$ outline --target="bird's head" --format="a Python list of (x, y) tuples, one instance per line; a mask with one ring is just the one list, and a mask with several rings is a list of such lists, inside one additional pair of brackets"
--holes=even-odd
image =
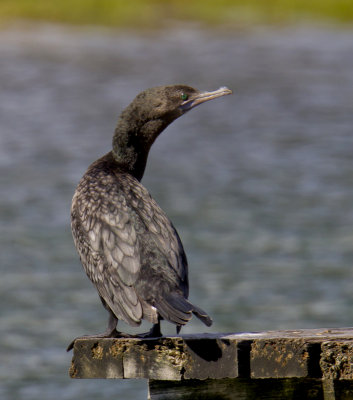
[(222, 87), (217, 90), (208, 92), (198, 90), (186, 85), (172, 85), (168, 86), (161, 86), (148, 89), (138, 94), (132, 102), (122, 113), (119, 119), (113, 140), (113, 152), (116, 159), (120, 162), (126, 162), (128, 160), (130, 164), (134, 163), (133, 159), (139, 156), (146, 158), (151, 146), (160, 133), (173, 121), (193, 108), (207, 101), (233, 93), (229, 88)]
[(148, 89), (138, 94), (131, 104), (124, 110), (120, 118), (119, 123), (127, 124), (130, 132), (134, 131), (140, 136), (151, 136), (152, 142), (163, 129), (177, 118), (198, 105), (210, 100), (233, 93), (229, 88), (222, 87), (217, 90), (208, 92), (206, 91), (200, 91), (189, 86), (183, 85), (171, 85), (169, 86), (161, 86)]
[(130, 105), (139, 113), (139, 118), (146, 121), (161, 120), (170, 123), (177, 118), (196, 106), (210, 100), (233, 93), (230, 89), (223, 87), (217, 90), (209, 92), (198, 90), (186, 85), (172, 85), (168, 86), (161, 86), (148, 89), (140, 93)]

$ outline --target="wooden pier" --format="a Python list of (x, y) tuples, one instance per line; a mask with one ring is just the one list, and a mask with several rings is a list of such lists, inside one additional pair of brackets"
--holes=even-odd
[(80, 339), (75, 342), (73, 358), (70, 373), (71, 378), (136, 379), (148, 379), (150, 400), (198, 400), (299, 399), (347, 400), (353, 398), (353, 328), (338, 328), (284, 331), (273, 331), (246, 333), (214, 334), (201, 334), (151, 339)]

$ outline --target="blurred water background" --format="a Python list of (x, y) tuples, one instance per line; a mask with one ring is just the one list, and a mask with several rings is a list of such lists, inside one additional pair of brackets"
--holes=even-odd
[[(76, 184), (89, 164), (110, 149), (112, 133), (120, 111), (143, 89), (160, 84), (184, 83), (210, 91), (226, 84), (234, 90), (234, 95), (205, 104), (173, 123), (159, 138), (152, 149), (143, 182), (177, 227), (189, 258), (191, 300), (213, 315), (214, 325), (208, 330), (195, 319), (183, 329), (183, 333), (253, 331), (258, 330), (353, 326), (353, 31), (350, 27), (297, 25), (271, 27), (258, 25), (250, 29), (210, 30), (190, 24), (176, 25), (167, 30), (138, 32), (42, 24), (5, 27), (0, 33), (0, 215), (1, 221), (0, 264), (0, 398), (8, 400), (65, 399), (147, 399), (145, 381), (89, 381), (70, 380), (67, 373), (72, 355), (64, 352), (67, 345), (75, 336), (103, 331), (107, 316), (93, 287), (84, 275), (72, 242), (69, 223), (70, 203)], [(175, 330), (164, 324), (162, 330), (171, 335)]]

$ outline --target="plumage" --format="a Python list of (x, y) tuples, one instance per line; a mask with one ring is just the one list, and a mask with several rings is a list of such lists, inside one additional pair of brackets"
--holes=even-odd
[(212, 323), (211, 318), (202, 310), (188, 301), (188, 268), (186, 256), (179, 236), (172, 223), (140, 182), (143, 175), (149, 150), (154, 141), (167, 125), (193, 107), (205, 101), (231, 93), (229, 89), (223, 88), (213, 92), (201, 92), (184, 85), (156, 87), (143, 92), (121, 113), (113, 139), (113, 150), (93, 163), (81, 179), (73, 197), (71, 213), (71, 224), (74, 242), (87, 275), (96, 287), (103, 304), (110, 314), (107, 332), (93, 337), (126, 336), (115, 329), (120, 318), (132, 326), (139, 326), (143, 318), (155, 325), (150, 334), (160, 335), (159, 320), (164, 319), (177, 325), (178, 330), (191, 319), (192, 312), (208, 326)]

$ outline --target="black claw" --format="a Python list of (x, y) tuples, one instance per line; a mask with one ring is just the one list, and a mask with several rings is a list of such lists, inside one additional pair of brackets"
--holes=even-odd
[(68, 346), (66, 349), (67, 352), (71, 351), (73, 349), (75, 341), (77, 340), (75, 338)]

